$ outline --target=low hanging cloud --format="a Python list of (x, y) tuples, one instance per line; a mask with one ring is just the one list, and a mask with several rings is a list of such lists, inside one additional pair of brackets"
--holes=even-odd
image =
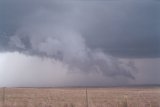
[(30, 87), (56, 87), (75, 86), (98, 86), (115, 85), (128, 84), (130, 80), (129, 80), (123, 76), (116, 77), (108, 76), (106, 79), (106, 75), (105, 75), (101, 72), (94, 72), (94, 71), (86, 73), (75, 69), (72, 71), (69, 66), (69, 65), (61, 61), (50, 58), (47, 57), (43, 58), (36, 56), (30, 56), (17, 52), (9, 52), (5, 53), (0, 53), (0, 72), (0, 86), (3, 87)]
[[(157, 26), (156, 24), (158, 20), (158, 12), (156, 11), (159, 5), (156, 1), (146, 0), (138, 2), (136, 1), (106, 1), (97, 2), (99, 1), (77, 1), (79, 0), (64, 2), (66, 1), (38, 0), (13, 0), (0, 0), (0, 16), (2, 16), (0, 20), (0, 52), (10, 52), (14, 54), (14, 52), (19, 52), (20, 56), (22, 54), (30, 56), (48, 59), (52, 60), (57, 61), (63, 65), (67, 66), (67, 69), (62, 66), (60, 67), (69, 73), (75, 73), (79, 72), (85, 74), (95, 73), (99, 73), (104, 75), (108, 78), (115, 79), (121, 83), (126, 81), (125, 85), (128, 81), (135, 79), (137, 69), (133, 60), (126, 62), (119, 59), (122, 58), (146, 58), (159, 57), (159, 34), (156, 30)], [(55, 69), (51, 68), (43, 72), (49, 71), (48, 75), (55, 75), (50, 69)], [(34, 69), (28, 69), (26, 72), (35, 73)], [(60, 78), (64, 74), (63, 70), (59, 70), (62, 72), (59, 76)]]
[[(101, 72), (105, 74), (107, 76), (125, 76), (123, 77), (134, 79), (134, 75), (131, 72), (133, 67), (129, 65), (125, 64), (124, 64), (116, 58), (106, 54), (102, 51), (97, 49), (97, 50), (90, 49), (86, 44), (84, 38), (79, 34), (81, 33), (76, 32), (71, 29), (67, 28), (61, 28), (48, 25), (50, 26), (39, 26), (37, 30), (37, 26), (35, 27), (36, 29), (32, 28), (24, 28), (24, 31), (22, 30), (13, 36), (11, 37), (10, 42), (9, 42), (12, 49), (15, 47), (17, 50), (21, 49), (21, 52), (27, 53), (27, 51), (29, 55), (34, 55), (45, 56), (59, 60), (68, 65), (71, 71), (76, 71), (78, 70), (85, 73), (88, 72)], [(22, 44), (25, 43), (21, 41), (21, 38), (23, 34), (24, 33), (26, 37), (23, 37), (29, 39), (27, 43), (29, 43), (30, 47), (26, 47), (26, 44)], [(27, 31), (25, 30), (28, 29)]]

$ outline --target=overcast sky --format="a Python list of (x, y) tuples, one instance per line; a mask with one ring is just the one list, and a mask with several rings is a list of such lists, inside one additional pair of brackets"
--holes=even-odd
[(160, 84), (160, 7), (160, 1), (156, 0), (67, 0), (0, 0), (0, 87), (6, 86), (23, 87), (45, 87), (68, 86), (103, 86), (122, 85), (145, 84)]

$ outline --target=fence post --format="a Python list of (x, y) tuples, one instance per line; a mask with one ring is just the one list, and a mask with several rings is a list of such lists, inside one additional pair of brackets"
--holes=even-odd
[(3, 87), (3, 107), (5, 107), (5, 87)]
[(86, 107), (88, 107), (88, 91), (86, 87)]

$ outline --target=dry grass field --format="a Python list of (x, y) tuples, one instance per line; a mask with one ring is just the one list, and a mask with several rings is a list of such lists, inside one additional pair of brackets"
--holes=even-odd
[(83, 89), (60, 89), (56, 88), (50, 89), (31, 89), (26, 88), (28, 89), (21, 88), (23, 89), (10, 88), (5, 90), (5, 107), (85, 107), (86, 101), (85, 90)]
[(146, 88), (147, 89), (139, 88), (111, 88), (105, 89), (101, 88), (97, 89), (91, 89), (93, 88), (89, 89), (88, 90), (88, 101), (90, 106), (88, 107), (160, 107), (160, 88), (150, 88), (152, 89)]
[(5, 92), (4, 105), (2, 105), (3, 101), (3, 96), (2, 92), (4, 91), (0, 88), (0, 107), (160, 107), (160, 88), (153, 88), (87, 88), (87, 90), (84, 88), (5, 88)]

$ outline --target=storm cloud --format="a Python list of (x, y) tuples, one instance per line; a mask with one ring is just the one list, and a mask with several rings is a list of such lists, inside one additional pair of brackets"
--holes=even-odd
[[(159, 8), (160, 4), (159, 1), (151, 0), (134, 1), (132, 0), (100, 1), (92, 0), (88, 1), (72, 0), (74, 1), (44, 0), (0, 0), (0, 49), (1, 53), (5, 53), (9, 52), (15, 55), (16, 52), (20, 53), (16, 55), (25, 57), (29, 56), (28, 60), (36, 57), (46, 59), (45, 64), (48, 64), (48, 60), (52, 60), (61, 64), (62, 64), (61, 68), (66, 70), (59, 70), (60, 72), (59, 77), (63, 78), (63, 71), (67, 71), (67, 75), (72, 75), (78, 72), (85, 74), (96, 73), (104, 75), (107, 78), (113, 78), (110, 80), (117, 80), (119, 84), (126, 84), (130, 81), (134, 81), (138, 72), (134, 59), (149, 58), (160, 58), (160, 33), (158, 29), (160, 28), (160, 17)], [(55, 68), (51, 68), (42, 72), (49, 74), (44, 76), (45, 79), (50, 75), (55, 75)], [(32, 74), (38, 74), (32, 69), (28, 68), (26, 72), (29, 72), (28, 78)], [(86, 85), (92, 84), (96, 85), (98, 83), (90, 82), (85, 84)], [(18, 73), (15, 68), (15, 74), (18, 75), (22, 73)], [(25, 72), (21, 68), (21, 70), (17, 67), (18, 71)], [(43, 80), (43, 74), (39, 80), (39, 81)], [(32, 64), (36, 66), (35, 62), (35, 59)], [(39, 63), (44, 62), (38, 59)], [(126, 57), (126, 60), (120, 60)], [(47, 84), (48, 81), (42, 82)], [(103, 85), (108, 83), (102, 82)], [(34, 77), (30, 79), (34, 81)], [(83, 85), (83, 82), (78, 84)], [(16, 62), (16, 58), (13, 62)], [(50, 80), (54, 82), (54, 79)], [(87, 80), (87, 78), (83, 80)]]
[[(1, 1), (1, 5), (0, 14), (1, 18), (0, 22), (1, 40), (1, 48), (3, 45), (8, 46), (11, 38), (19, 33), (20, 36), (17, 41), (22, 42), (21, 47), (24, 46), (30, 48), (30, 38), (28, 33), (33, 31), (28, 30), (39, 30), (39, 28), (46, 30), (46, 29), (53, 30), (61, 30), (62, 33), (64, 28), (67, 31), (71, 30), (77, 33), (78, 32), (84, 38), (87, 45), (93, 49), (98, 48), (102, 48), (105, 52), (116, 56), (123, 57), (159, 57), (160, 53), (159, 48), (159, 31), (158, 29), (160, 25), (159, 22), (159, 2), (154, 0), (132, 1), (122, 1), (124, 0), (116, 1), (70, 1), (66, 2), (62, 1), (53, 1), (49, 0), (45, 1), (31, 0), (28, 1), (24, 0), (15, 0), (13, 1), (9, 0)], [(40, 35), (37, 36), (41, 39)]]

